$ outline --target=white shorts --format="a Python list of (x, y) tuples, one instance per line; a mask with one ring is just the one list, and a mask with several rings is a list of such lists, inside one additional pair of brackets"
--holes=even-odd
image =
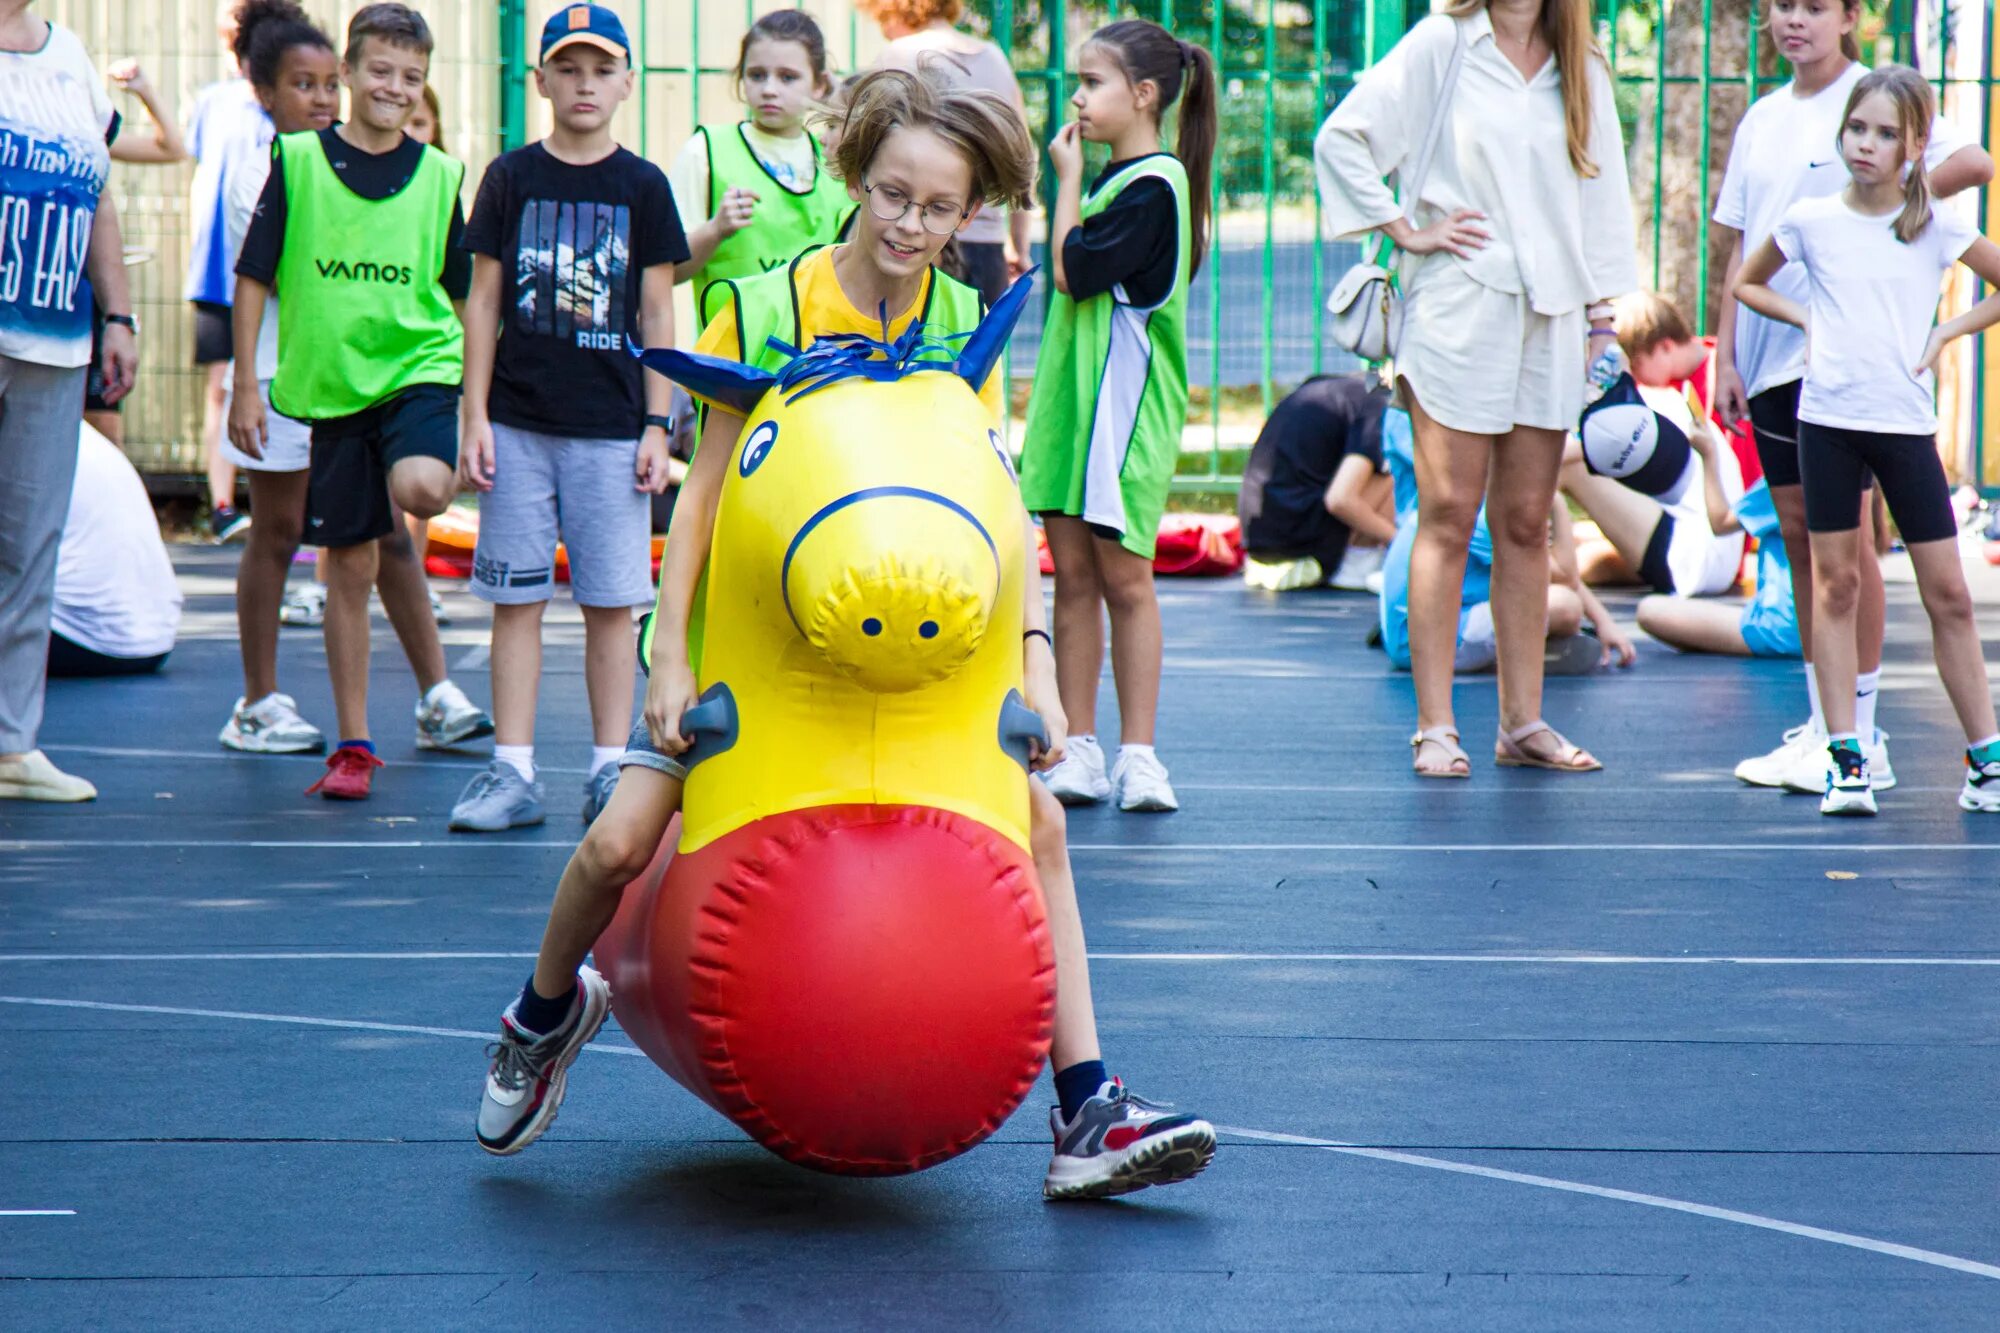
[(1669, 539), (1667, 563), (1673, 579), (1675, 593), (1684, 596), (1713, 596), (1729, 592), (1735, 584), (1744, 553), (1744, 537), (1740, 531), (1719, 536), (1711, 534), (1704, 525), (1677, 515)]
[[(262, 459), (254, 459), (238, 450), (230, 441), (225, 430), (220, 446), (223, 457), (240, 469), (265, 472), (300, 472), (308, 470), (310, 463), (311, 428), (308, 424), (285, 416), (270, 406), (270, 380), (259, 382), (259, 392), (266, 409), (267, 438)], [(222, 411), (226, 422), (233, 398), (233, 380), (226, 379)]]
[(1479, 283), (1448, 257), (1438, 257), (1419, 266), (1406, 297), (1405, 322), (1395, 361), (1395, 373), (1409, 384), (1424, 412), (1444, 426), (1467, 433), (1498, 436), (1518, 425), (1566, 431), (1575, 429), (1582, 411), (1587, 351), (1587, 323), (1582, 309), (1550, 317), (1533, 312), (1524, 294), (1504, 292)]

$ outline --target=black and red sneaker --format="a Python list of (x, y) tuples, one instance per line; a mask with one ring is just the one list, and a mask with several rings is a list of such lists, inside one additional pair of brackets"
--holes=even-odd
[(1217, 1141), (1213, 1126), (1204, 1120), (1130, 1094), (1119, 1079), (1111, 1079), (1079, 1109), (1074, 1121), (1064, 1121), (1060, 1107), (1051, 1109), (1051, 1126), (1055, 1141), (1054, 1156), (1042, 1190), (1048, 1199), (1104, 1198), (1188, 1179), (1202, 1171), (1213, 1157)]
[(369, 798), (373, 771), (386, 765), (375, 754), (357, 746), (340, 746), (327, 758), (327, 772), (306, 790), (306, 794), (318, 793), (328, 800), (360, 800)]

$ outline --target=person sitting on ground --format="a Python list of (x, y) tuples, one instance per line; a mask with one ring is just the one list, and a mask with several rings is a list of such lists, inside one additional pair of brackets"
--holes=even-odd
[[(1573, 532), (1566, 506), (1559, 496), (1551, 510), (1551, 566), (1545, 670), (1554, 674), (1581, 674), (1616, 660), (1619, 666), (1631, 666), (1637, 651), (1611, 615), (1578, 576)], [(1379, 628), (1382, 646), (1398, 670), (1409, 670), (1411, 660), (1408, 627), (1408, 584), (1418, 518), (1413, 437), (1408, 415), (1393, 408), (1385, 415), (1382, 431), (1383, 454), (1389, 463), (1399, 517), (1396, 535), (1383, 562)], [(1493, 545), (1483, 505), (1475, 521), (1468, 554), (1454, 664), (1455, 672), (1470, 673), (1493, 669), (1497, 662), (1497, 642), (1490, 602)], [(1581, 633), (1586, 620), (1595, 632), (1594, 638)]]
[(1383, 553), (1396, 534), (1394, 495), (1382, 449), (1383, 418), (1391, 391), (1372, 372), (1311, 377), (1277, 405), (1257, 437), (1244, 470), (1237, 507), (1246, 549), (1245, 582), (1251, 588), (1280, 592), (1329, 584), (1348, 591), (1365, 591), (1367, 575), (1381, 567)]
[[(1642, 599), (1636, 610), (1639, 628), (1657, 640), (1681, 651), (1795, 659), (1801, 656), (1801, 642), (1789, 567), (1769, 486), (1763, 479), (1731, 504), (1719, 482), (1720, 467), (1704, 467), (1704, 503), (1715, 531), (1741, 530), (1757, 541), (1756, 590), (1750, 601), (1743, 605), (1676, 595), (1652, 595)], [(1703, 431), (1690, 438), (1706, 463), (1717, 447), (1713, 433)]]
[(135, 675), (159, 671), (175, 644), (183, 600), (144, 483), (124, 453), (86, 422), (80, 427), (75, 479), (58, 550), (48, 652), (48, 674), (51, 678)]
[[(1701, 476), (1690, 478), (1677, 498), (1654, 497), (1619, 480), (1589, 472), (1579, 443), (1573, 438), (1567, 447), (1561, 478), (1562, 490), (1597, 524), (1604, 540), (1580, 542), (1579, 561), (1584, 582), (1597, 586), (1643, 584), (1660, 593), (1703, 597), (1725, 593), (1735, 586), (1744, 550), (1743, 530), (1733, 523), (1725, 530), (1711, 525)], [(1618, 303), (1617, 333), (1644, 403), (1690, 438), (1703, 431), (1715, 441), (1713, 425), (1689, 402), (1682, 387), (1704, 372), (1709, 352), (1671, 300), (1656, 292), (1646, 292)], [(1695, 472), (1720, 474), (1725, 496), (1732, 502), (1744, 489), (1734, 453), (1727, 446), (1697, 451)]]

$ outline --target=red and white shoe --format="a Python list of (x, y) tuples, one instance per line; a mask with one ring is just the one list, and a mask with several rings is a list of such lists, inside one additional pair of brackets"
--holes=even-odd
[(1216, 1148), (1215, 1129), (1207, 1121), (1131, 1094), (1118, 1079), (1111, 1079), (1081, 1107), (1073, 1121), (1064, 1121), (1059, 1107), (1050, 1110), (1055, 1152), (1043, 1186), (1044, 1197), (1053, 1200), (1104, 1198), (1193, 1178), (1210, 1163)]
[(386, 765), (377, 756), (356, 746), (341, 746), (327, 759), (327, 772), (306, 790), (306, 794), (318, 793), (327, 799), (346, 800), (360, 800), (369, 798), (373, 771)]

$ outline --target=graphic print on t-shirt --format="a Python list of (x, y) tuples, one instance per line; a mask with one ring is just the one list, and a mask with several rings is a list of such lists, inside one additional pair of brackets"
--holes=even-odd
[(94, 214), (110, 166), (105, 136), (109, 110), (95, 84), (96, 73), (72, 38), (52, 35), (48, 50), (36, 56), (17, 56), (0, 66), (0, 353), (49, 365), (80, 365), (88, 361), (90, 300), (84, 274)]
[(530, 199), (522, 208), (517, 256), (515, 324), (523, 332), (559, 337), (584, 350), (622, 350), (630, 322), (626, 308), (630, 234), (630, 208), (620, 205)]

